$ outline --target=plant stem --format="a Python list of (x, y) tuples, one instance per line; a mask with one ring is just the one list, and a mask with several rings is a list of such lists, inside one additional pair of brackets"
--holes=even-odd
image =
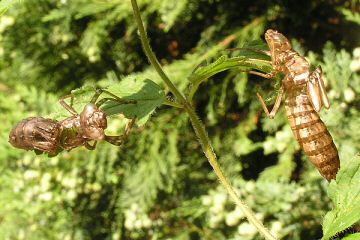
[(195, 132), (198, 137), (206, 157), (213, 168), (220, 181), (228, 192), (235, 203), (242, 211), (248, 219), (258, 230), (267, 240), (277, 240), (277, 238), (272, 235), (254, 215), (250, 209), (246, 206), (238, 196), (235, 191), (231, 186), (229, 182), (224, 175), (217, 160), (206, 131), (203, 125), (196, 114), (193, 108), (186, 100), (184, 96), (176, 87), (167, 76), (164, 72), (154, 54), (151, 50), (144, 28), (139, 11), (136, 0), (131, 0), (135, 18), (137, 23), (142, 44), (144, 48), (145, 53), (148, 58), (150, 62), (155, 68), (158, 73), (162, 79), (169, 88), (171, 92), (175, 95), (180, 104), (181, 104), (188, 114)]
[(185, 107), (183, 105), (178, 103), (166, 100), (162, 103), (165, 105), (174, 107), (183, 109)]
[(189, 115), (195, 131), (197, 135), (202, 146), (204, 152), (220, 181), (230, 195), (235, 204), (240, 208), (247, 218), (258, 230), (266, 239), (271, 240), (276, 240), (277, 238), (272, 235), (254, 215), (253, 213), (239, 197), (227, 179), (224, 175), (216, 158), (216, 157), (204, 127), (200, 120), (198, 118), (192, 107), (186, 104), (185, 109)]
[(152, 51), (147, 38), (146, 34), (137, 4), (136, 0), (131, 0), (134, 16), (138, 26), (139, 33), (144, 50), (145, 53), (148, 59), (167, 86), (169, 87), (170, 91), (174, 94), (178, 101), (182, 104), (186, 102), (186, 100), (184, 96), (175, 86), (171, 81), (163, 70), (160, 64)]
[(193, 84), (190, 90), (190, 92), (188, 96), (188, 102), (192, 102), (193, 97), (197, 90), (200, 84), (200, 82), (198, 83)]

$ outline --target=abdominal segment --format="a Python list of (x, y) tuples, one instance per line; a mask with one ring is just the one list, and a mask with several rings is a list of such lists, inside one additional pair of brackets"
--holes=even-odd
[(298, 143), (309, 159), (315, 166), (323, 177), (325, 177), (329, 182), (335, 178), (340, 165), (337, 149), (333, 142), (332, 138), (325, 125), (322, 121), (317, 113), (313, 108), (306, 94), (301, 94), (297, 96), (287, 97), (285, 107), (290, 126)]

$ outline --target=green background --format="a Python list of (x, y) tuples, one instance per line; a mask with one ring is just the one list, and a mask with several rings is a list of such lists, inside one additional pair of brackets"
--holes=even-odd
[[(60, 0), (26, 0), (12, 6), (0, 19), (0, 239), (235, 239), (243, 240), (262, 239), (242, 217), (218, 182), (200, 147), (186, 114), (181, 110), (165, 106), (159, 107), (145, 125), (134, 129), (124, 145), (116, 147), (101, 141), (94, 152), (81, 147), (51, 158), (11, 147), (7, 141), (9, 132), (16, 123), (27, 117), (56, 115), (58, 98), (85, 84), (101, 87), (113, 86), (129, 75), (150, 79), (168, 91), (149, 64), (143, 52), (137, 33), (130, 2), (126, 0)], [(267, 28), (276, 29), (290, 39), (295, 49), (310, 61), (313, 69), (321, 64), (331, 105), (329, 110), (319, 113), (333, 137), (343, 164), (359, 152), (359, 133), (355, 130), (360, 129), (359, 107), (360, 77), (360, 9), (358, 1), (269, 1), (265, 0), (243, 1), (196, 0), (139, 0), (138, 4), (149, 35), (151, 46), (171, 79), (183, 91), (188, 93), (190, 82), (188, 78), (197, 66), (215, 61), (222, 53), (218, 51), (225, 48), (241, 47), (245, 42), (262, 39)], [(242, 198), (272, 232), (283, 239), (319, 239), (322, 235), (321, 225), (323, 216), (333, 207), (327, 195), (328, 185), (299, 149), (290, 129), (282, 106), (274, 120), (267, 119), (255, 94), (258, 87), (270, 106), (278, 86), (272, 81), (255, 76), (248, 76), (235, 68), (212, 77), (201, 85), (193, 99), (196, 111), (206, 127), (223, 170)], [(120, 117), (111, 117), (109, 123), (108, 134), (121, 134), (126, 120)], [(237, 56), (237, 52), (230, 52), (230, 56)]]

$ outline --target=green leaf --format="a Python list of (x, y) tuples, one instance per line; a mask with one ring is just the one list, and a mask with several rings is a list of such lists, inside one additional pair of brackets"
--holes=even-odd
[[(145, 124), (149, 117), (157, 107), (161, 105), (165, 99), (165, 93), (157, 84), (146, 78), (130, 76), (117, 83), (105, 89), (124, 100), (136, 100), (138, 104), (124, 104), (114, 101), (106, 101), (101, 107), (105, 112), (109, 116), (121, 113), (125, 115), (125, 117), (129, 119), (137, 115), (137, 125), (141, 126)], [(83, 110), (84, 106), (91, 101), (92, 96), (95, 94), (95, 88), (86, 85), (85, 87), (72, 91), (73, 97), (72, 105), (70, 97), (65, 101), (74, 108), (79, 113)], [(70, 113), (63, 108), (58, 104), (58, 111), (51, 117), (60, 120), (70, 116)], [(105, 93), (102, 93), (99, 98), (98, 101), (105, 97), (112, 97)]]
[(192, 98), (200, 84), (205, 81), (210, 77), (214, 75), (223, 71), (228, 70), (232, 68), (237, 68), (241, 71), (246, 72), (253, 70), (257, 70), (261, 72), (270, 72), (272, 68), (270, 63), (261, 62), (261, 60), (270, 60), (270, 57), (261, 51), (268, 50), (268, 46), (264, 42), (260, 40), (255, 40), (244, 44), (243, 48), (237, 49), (233, 51), (240, 50), (238, 56), (229, 58), (225, 55), (223, 55), (214, 62), (208, 65), (204, 65), (204, 61), (199, 65), (195, 69), (188, 79), (192, 82), (193, 85), (189, 95), (190, 102)]
[(343, 162), (339, 171), (336, 178), (336, 182), (334, 181), (331, 182), (328, 189), (328, 193), (334, 205), (334, 209), (326, 214), (324, 218), (323, 225), (323, 229), (324, 235), (323, 240), (328, 239), (332, 236), (339, 232), (344, 230), (352, 225), (360, 219), (360, 190), (359, 186), (360, 176), (360, 164), (359, 157), (356, 157), (351, 160), (344, 163)]
[(246, 72), (254, 69), (263, 72), (271, 72), (271, 65), (267, 63), (251, 61), (247, 60), (247, 56), (234, 57), (230, 58), (224, 55), (223, 55), (214, 62), (208, 65), (203, 67), (199, 65), (197, 68), (189, 78), (193, 85), (191, 91), (189, 95), (189, 99), (191, 100), (195, 92), (200, 84), (205, 81), (210, 77), (220, 72), (234, 68), (238, 68), (240, 72), (241, 71)]
[(356, 240), (360, 239), (360, 233), (355, 233), (357, 234), (352, 234), (341, 239), (344, 240)]
[(238, 57), (228, 58), (227, 56), (223, 55), (214, 62), (204, 67), (200, 67), (188, 78), (194, 85), (199, 84), (217, 73), (233, 68), (238, 68), (242, 71), (248, 71), (252, 69), (255, 69), (260, 71), (267, 72), (271, 71), (271, 65), (266, 63), (250, 61), (246, 60), (246, 57), (242, 56)]

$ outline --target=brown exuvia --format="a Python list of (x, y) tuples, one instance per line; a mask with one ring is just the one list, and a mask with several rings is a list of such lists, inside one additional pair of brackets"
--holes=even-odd
[[(337, 148), (334, 144), (331, 136), (318, 114), (322, 106), (328, 109), (330, 105), (327, 97), (322, 78), (322, 71), (320, 65), (315, 71), (310, 74), (310, 66), (306, 59), (293, 50), (291, 45), (287, 38), (283, 35), (274, 30), (269, 29), (265, 34), (265, 39), (269, 47), (270, 51), (261, 51), (271, 57), (271, 61), (259, 60), (271, 64), (273, 68), (269, 74), (253, 71), (248, 72), (267, 78), (271, 78), (280, 72), (285, 74), (274, 105), (273, 109), (269, 112), (262, 98), (258, 92), (257, 95), (267, 116), (272, 119), (279, 109), (284, 91), (286, 91), (285, 107), (290, 126), (295, 137), (301, 148), (306, 154), (309, 159), (316, 167), (322, 176), (328, 180), (335, 179), (337, 173), (340, 165)], [(246, 59), (252, 61), (260, 61), (255, 59)]]
[[(107, 119), (104, 111), (99, 108), (105, 101), (115, 101), (124, 104), (136, 104), (136, 101), (125, 101), (107, 91), (102, 89), (98, 89), (90, 102), (84, 107), (83, 111), (79, 114), (63, 100), (73, 95), (68, 95), (59, 99), (60, 104), (73, 115), (61, 121), (52, 120), (39, 117), (31, 117), (24, 119), (11, 130), (9, 137), (9, 141), (14, 147), (29, 150), (37, 150), (51, 154), (56, 154), (58, 149), (70, 150), (82, 145), (91, 150), (95, 149), (97, 141), (102, 140), (106, 141), (114, 145), (121, 145), (130, 132), (131, 128), (135, 122), (136, 116), (129, 122), (125, 128), (125, 133), (120, 136), (109, 136), (105, 135), (104, 131), (107, 127)], [(96, 103), (99, 95), (104, 92), (112, 97), (104, 98)], [(94, 141), (93, 145), (88, 144), (90, 141)]]

